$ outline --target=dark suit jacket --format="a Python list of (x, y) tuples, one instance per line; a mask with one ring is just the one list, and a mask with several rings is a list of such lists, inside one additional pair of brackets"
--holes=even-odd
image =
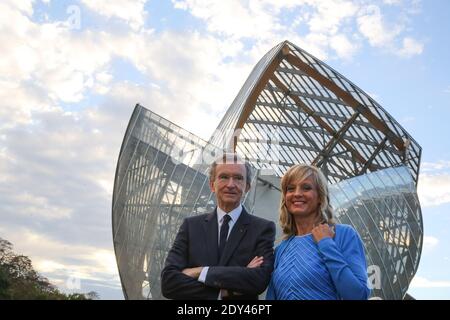
[[(273, 267), (274, 260), (273, 249), (275, 234), (275, 223), (249, 214), (244, 209), (233, 227), (226, 243), (222, 257), (218, 261), (218, 226), (216, 209), (212, 213), (186, 218), (182, 223), (171, 249), (168, 254), (161, 276), (161, 287), (163, 296), (170, 299), (217, 299), (220, 288), (243, 294), (234, 297), (238, 299), (258, 299), (258, 295), (262, 293), (268, 285)], [(200, 266), (209, 266), (205, 284), (182, 273), (183, 268), (199, 267)], [(264, 263), (259, 268), (247, 268), (248, 263), (256, 256), (264, 256)]]

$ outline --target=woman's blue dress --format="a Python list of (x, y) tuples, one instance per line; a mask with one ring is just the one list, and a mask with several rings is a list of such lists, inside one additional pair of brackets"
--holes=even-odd
[(363, 245), (359, 235), (351, 226), (338, 224), (335, 229), (336, 233), (334, 238), (324, 238), (316, 245), (311, 234), (300, 236), (294, 236), (282, 241), (275, 251), (275, 266), (266, 296), (267, 300), (325, 300), (348, 299), (367, 299), (371, 293), (367, 285), (367, 271)]

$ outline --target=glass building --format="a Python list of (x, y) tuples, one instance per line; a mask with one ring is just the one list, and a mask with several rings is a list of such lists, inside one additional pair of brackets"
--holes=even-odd
[[(210, 212), (215, 207), (215, 198), (208, 188), (208, 166), (221, 152), (235, 151), (248, 160), (255, 169), (251, 187), (244, 200), (244, 204), (250, 213), (278, 222), (278, 210), (280, 195), (280, 178), (289, 167), (298, 163), (308, 163), (320, 167), (327, 177), (330, 184), (331, 200), (338, 222), (352, 225), (360, 234), (365, 246), (369, 280), (373, 298), (390, 299), (405, 299), (408, 287), (418, 267), (423, 241), (423, 226), (420, 206), (417, 195), (417, 187), (421, 153), (421, 147), (378, 103), (347, 79), (327, 65), (288, 41), (284, 41), (269, 51), (256, 65), (210, 139), (206, 141), (139, 105), (135, 107), (125, 134), (118, 160), (113, 193), (112, 218), (114, 248), (125, 299), (161, 299), (160, 274), (167, 254), (184, 217)], [(282, 234), (278, 228), (277, 239)]]

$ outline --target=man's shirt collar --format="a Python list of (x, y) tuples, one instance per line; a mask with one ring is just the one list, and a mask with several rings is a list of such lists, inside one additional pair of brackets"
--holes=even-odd
[[(243, 209), (242, 204), (238, 204), (240, 205), (234, 209), (228, 213), (228, 214), (233, 222), (234, 223), (237, 221), (241, 214)], [(219, 207), (217, 207), (217, 215), (219, 224), (221, 223), (223, 218), (227, 213)]]

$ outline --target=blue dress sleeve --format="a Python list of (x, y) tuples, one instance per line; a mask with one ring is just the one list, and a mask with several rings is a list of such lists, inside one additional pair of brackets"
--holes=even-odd
[[(338, 294), (341, 299), (350, 300), (367, 300), (370, 294), (370, 290), (367, 285), (367, 276), (366, 263), (363, 244), (357, 232), (349, 226), (337, 226), (335, 239), (327, 238), (322, 239), (318, 244), (319, 251), (324, 258), (326, 266), (329, 271)], [(339, 241), (339, 247), (335, 242)]]

